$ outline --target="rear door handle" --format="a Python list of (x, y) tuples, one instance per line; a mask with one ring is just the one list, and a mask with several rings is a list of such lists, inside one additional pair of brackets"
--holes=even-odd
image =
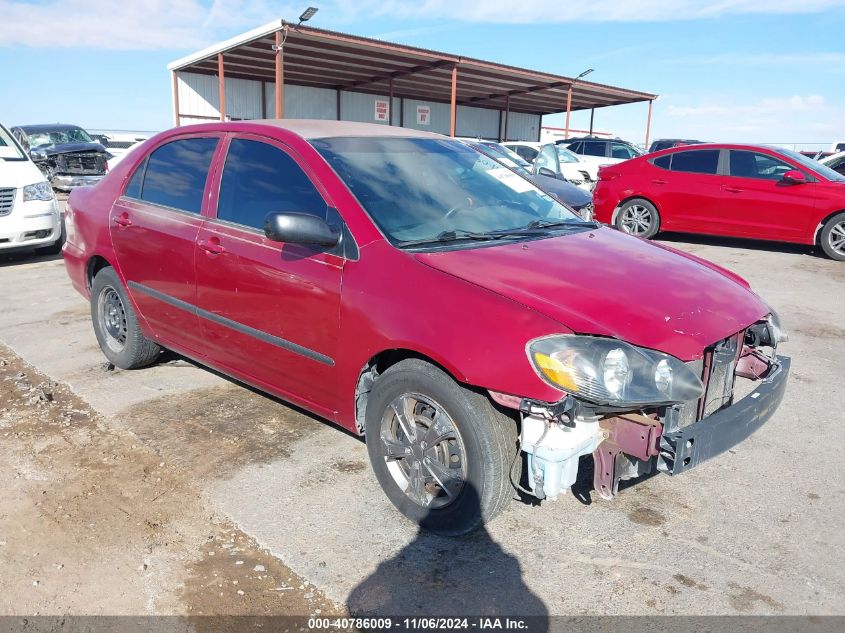
[(723, 189), (727, 192), (736, 193), (740, 193), (744, 191), (742, 189), (728, 186), (724, 186)]
[(225, 253), (226, 251), (225, 247), (221, 245), (218, 238), (212, 238), (208, 241), (202, 241), (198, 243), (198, 246), (210, 254), (216, 255)]
[(127, 227), (132, 226), (132, 222), (127, 213), (122, 213), (121, 215), (114, 218), (114, 223), (120, 226)]
[(666, 184), (667, 181), (660, 179), (655, 179), (651, 181), (654, 184)]

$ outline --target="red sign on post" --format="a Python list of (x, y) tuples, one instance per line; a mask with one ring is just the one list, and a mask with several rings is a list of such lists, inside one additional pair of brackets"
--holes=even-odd
[(386, 100), (375, 100), (375, 120), (380, 121), (389, 122), (389, 102)]

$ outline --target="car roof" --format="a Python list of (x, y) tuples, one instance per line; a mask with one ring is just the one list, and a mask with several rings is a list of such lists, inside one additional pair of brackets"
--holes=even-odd
[(287, 130), (307, 140), (341, 137), (384, 137), (425, 138), (442, 140), (451, 138), (440, 134), (408, 128), (380, 124), (346, 121), (311, 119), (256, 119), (241, 121), (208, 123), (185, 126), (175, 129), (181, 132), (204, 131), (242, 131), (269, 126)]
[(42, 124), (24, 125), (14, 126), (28, 133), (31, 132), (37, 132), (41, 131), (45, 132), (56, 131), (65, 131), (78, 129), (82, 129), (81, 126), (70, 124), (62, 124), (58, 123), (54, 124)]

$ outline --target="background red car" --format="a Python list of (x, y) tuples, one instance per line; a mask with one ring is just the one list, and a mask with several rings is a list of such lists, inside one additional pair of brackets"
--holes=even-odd
[(648, 238), (663, 230), (781, 241), (812, 245), (819, 244), (829, 257), (845, 262), (845, 177), (819, 163), (791, 150), (750, 145), (706, 144), (692, 147), (677, 147), (602, 168), (594, 195), (595, 218), (627, 233)]

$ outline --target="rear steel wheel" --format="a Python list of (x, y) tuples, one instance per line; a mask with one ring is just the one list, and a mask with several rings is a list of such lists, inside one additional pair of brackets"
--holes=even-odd
[(104, 285), (97, 298), (97, 311), (101, 329), (105, 334), (105, 343), (114, 353), (119, 353), (125, 348), (127, 335), (127, 328), (126, 311), (120, 296), (114, 288), (109, 285)]

